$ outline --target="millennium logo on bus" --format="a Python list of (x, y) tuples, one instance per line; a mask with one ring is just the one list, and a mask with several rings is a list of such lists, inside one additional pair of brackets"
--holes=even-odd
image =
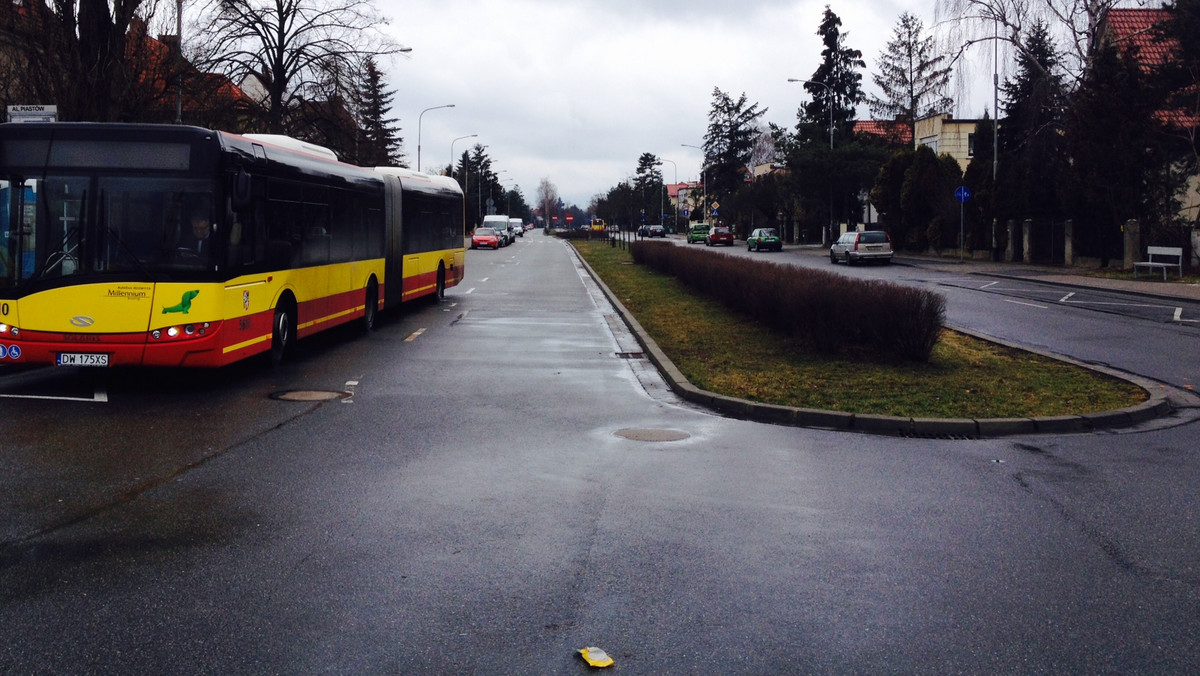
[(87, 328), (95, 324), (95, 319), (89, 316), (78, 315), (70, 319), (70, 323), (75, 326), (81, 328)]
[(124, 298), (134, 300), (139, 300), (148, 297), (148, 290), (144, 288), (120, 286), (114, 289), (110, 289), (106, 292), (109, 297)]

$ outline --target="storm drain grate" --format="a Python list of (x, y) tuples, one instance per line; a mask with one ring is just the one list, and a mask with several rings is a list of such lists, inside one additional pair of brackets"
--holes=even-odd
[(616, 355), (618, 358), (625, 359), (645, 359), (645, 353), (641, 352), (617, 352)]

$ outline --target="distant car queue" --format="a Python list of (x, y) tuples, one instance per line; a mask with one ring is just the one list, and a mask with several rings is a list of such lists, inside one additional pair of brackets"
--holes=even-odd
[[(894, 253), (890, 237), (886, 231), (878, 230), (845, 232), (831, 245), (829, 251), (830, 262), (851, 264), (861, 262), (875, 261), (887, 264), (892, 260)], [(483, 223), (472, 232), (470, 248), (501, 248), (510, 244), (534, 226), (504, 215), (485, 216)], [(730, 227), (693, 222), (685, 233), (686, 242), (690, 244), (702, 242), (708, 246), (723, 245), (734, 246), (735, 237)], [(756, 228), (746, 238), (747, 251), (783, 251), (782, 238), (776, 228)], [(663, 225), (643, 225), (636, 233), (642, 237), (666, 237), (666, 231)]]
[(533, 228), (533, 224), (524, 224), (520, 218), (510, 218), (506, 215), (489, 215), (484, 217), (483, 223), (472, 232), (470, 249), (487, 248), (499, 249), (514, 242), (517, 237), (523, 237), (525, 232)]

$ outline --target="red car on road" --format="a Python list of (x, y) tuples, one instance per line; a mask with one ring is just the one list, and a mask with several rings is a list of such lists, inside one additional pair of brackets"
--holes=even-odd
[(483, 247), (490, 247), (496, 249), (500, 248), (500, 237), (494, 229), (481, 227), (475, 229), (472, 235), (471, 246), (472, 249)]
[(734, 237), (729, 227), (716, 226), (710, 228), (708, 233), (705, 238), (705, 242), (706, 246), (714, 246), (720, 244), (731, 246), (734, 244)]

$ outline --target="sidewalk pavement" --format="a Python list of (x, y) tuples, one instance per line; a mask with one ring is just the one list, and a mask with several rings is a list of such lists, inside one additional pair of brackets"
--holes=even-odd
[[(1083, 415), (1005, 419), (933, 419), (860, 414), (798, 408), (760, 403), (701, 390), (690, 383), (584, 259), (575, 254), (624, 320), (670, 387), (681, 398), (735, 418), (804, 427), (920, 438), (990, 438), (1014, 435), (1087, 432), (1104, 429), (1130, 428), (1174, 414), (1180, 405), (1200, 416), (1197, 397), (1192, 392), (1168, 391), (1159, 384), (1141, 377), (1078, 362), (1071, 362), (1132, 382), (1148, 392), (1150, 398), (1140, 404), (1122, 409)], [(1063, 285), (1135, 293), (1152, 297), (1200, 300), (1200, 285), (1156, 279), (1125, 280), (1090, 276), (1086, 269), (983, 261), (949, 259), (930, 256), (903, 255), (896, 258), (894, 264), (922, 267), (967, 274), (1036, 280)], [(785, 246), (784, 250), (828, 259), (828, 249), (819, 245)]]

